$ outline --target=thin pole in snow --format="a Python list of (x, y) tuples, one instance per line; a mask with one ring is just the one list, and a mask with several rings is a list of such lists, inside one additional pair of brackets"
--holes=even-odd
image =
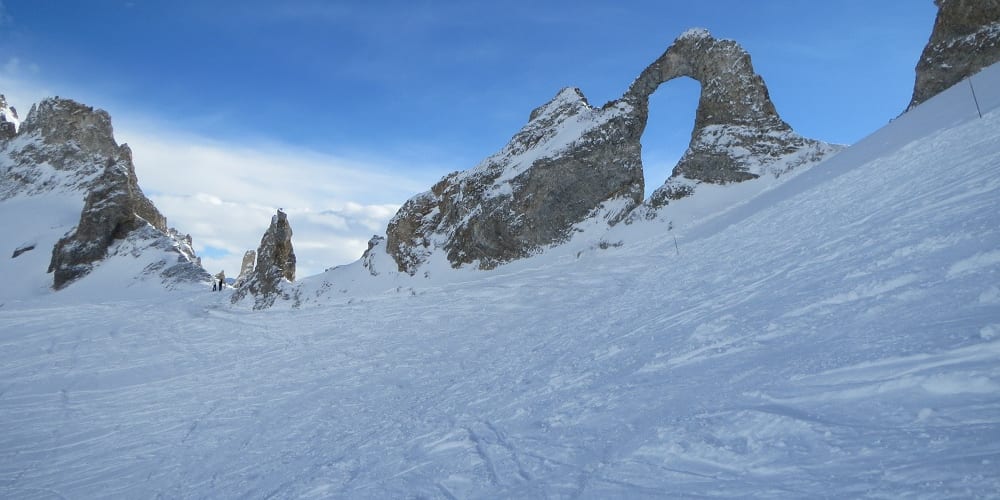
[(677, 254), (678, 256), (679, 254), (679, 248), (677, 242), (676, 236), (674, 235), (673, 234), (673, 238), (675, 245), (675, 250)]
[(967, 80), (968, 80), (972, 94), (979, 116), (979, 118), (982, 118), (982, 114), (974, 88), (973, 84), (972, 83), (972, 78), (970, 75)]

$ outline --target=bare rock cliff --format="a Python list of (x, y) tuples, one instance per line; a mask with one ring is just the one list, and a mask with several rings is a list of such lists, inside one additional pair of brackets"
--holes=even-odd
[(16, 110), (12, 107), (9, 106), (4, 96), (0, 94), (0, 142), (14, 137), (17, 133), (19, 122)]
[(913, 94), (908, 110), (916, 106), (982, 69), (1000, 60), (1000, 0), (934, 0), (939, 9), (930, 38), (923, 51), (916, 67), (916, 77)]
[(87, 195), (78, 225), (75, 230), (58, 241), (53, 251), (49, 271), (54, 274), (54, 288), (59, 289), (88, 273), (94, 263), (106, 257), (109, 249), (115, 240), (122, 240), (132, 232), (149, 225), (163, 233), (167, 233), (166, 219), (145, 196), (139, 187), (133, 164), (131, 151), (126, 144), (118, 148), (117, 155), (109, 159), (101, 175), (93, 183)]

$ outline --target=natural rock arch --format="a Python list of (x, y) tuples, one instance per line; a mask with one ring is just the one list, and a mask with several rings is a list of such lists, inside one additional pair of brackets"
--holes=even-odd
[(653, 210), (692, 193), (699, 182), (722, 184), (750, 180), (768, 171), (778, 176), (784, 170), (815, 159), (832, 150), (827, 145), (798, 136), (778, 115), (761, 77), (754, 72), (749, 55), (735, 41), (714, 39), (706, 30), (695, 29), (682, 34), (661, 57), (643, 71), (621, 98), (594, 109), (578, 89), (563, 89), (550, 102), (532, 111), (527, 125), (499, 152), (469, 171), (451, 173), (426, 192), (408, 200), (387, 227), (386, 251), (394, 258), (400, 270), (412, 274), (440, 248), (452, 266), (475, 263), (481, 268), (488, 268), (536, 253), (546, 246), (563, 242), (571, 236), (573, 226), (588, 218), (602, 217), (614, 225), (643, 203), (644, 183), (640, 141), (648, 119), (649, 96), (663, 83), (685, 75), (699, 81), (702, 88), (689, 147), (666, 183), (654, 192), (648, 204)]
[[(622, 98), (635, 110), (635, 119), (642, 131), (648, 118), (649, 98), (660, 86), (678, 78), (688, 77), (700, 83), (701, 90), (689, 146), (666, 183), (652, 194), (649, 203), (654, 209), (691, 194), (698, 183), (724, 184), (754, 179), (767, 172), (779, 175), (785, 171), (822, 156), (830, 150), (825, 144), (799, 136), (779, 116), (763, 80), (754, 70), (750, 55), (736, 41), (714, 38), (707, 30), (693, 29), (684, 33), (655, 61), (640, 74)], [(799, 158), (775, 166), (777, 161), (799, 152)]]

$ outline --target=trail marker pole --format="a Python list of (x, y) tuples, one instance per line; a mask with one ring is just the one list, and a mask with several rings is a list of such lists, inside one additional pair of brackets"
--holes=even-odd
[(972, 81), (972, 77), (970, 75), (967, 80), (968, 80), (972, 94), (977, 110), (980, 119), (982, 118), (982, 114), (974, 88)]
[(674, 235), (673, 234), (673, 238), (675, 245), (675, 250), (677, 254), (678, 256), (679, 254), (679, 248), (677, 242), (676, 236)]

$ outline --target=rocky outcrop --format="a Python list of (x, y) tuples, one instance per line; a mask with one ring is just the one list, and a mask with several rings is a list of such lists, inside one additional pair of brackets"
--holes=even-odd
[(101, 175), (95, 181), (87, 195), (78, 225), (75, 230), (58, 241), (53, 250), (49, 271), (54, 274), (54, 288), (58, 290), (89, 272), (95, 262), (104, 259), (113, 241), (123, 239), (130, 233), (148, 224), (164, 234), (168, 231), (165, 218), (142, 193), (135, 175), (131, 152), (127, 145), (121, 145), (115, 158), (110, 158)]
[(256, 260), (256, 250), (248, 250), (244, 255), (241, 265), (240, 272), (234, 283), (234, 287), (240, 287), (248, 280), (254, 269)]
[(410, 274), (440, 251), (453, 267), (472, 263), (485, 270), (569, 239), (575, 225), (588, 218), (601, 217), (614, 225), (641, 203), (644, 190), (640, 142), (648, 117), (648, 98), (663, 82), (686, 76), (700, 81), (702, 90), (690, 146), (668, 182), (656, 191), (649, 204), (655, 209), (692, 193), (699, 182), (722, 184), (753, 179), (765, 174), (778, 175), (805, 163), (814, 162), (836, 149), (798, 135), (778, 116), (761, 77), (754, 72), (748, 53), (733, 41), (714, 39), (706, 30), (691, 30), (680, 36), (663, 55), (641, 73), (623, 97), (594, 109), (578, 89), (562, 89), (553, 100), (531, 112), (528, 123), (502, 150), (469, 171), (450, 174), (427, 191), (407, 201), (387, 227), (386, 251), (395, 259), (399, 270)]
[(277, 298), (290, 299), (291, 294), (284, 284), (295, 280), (295, 272), (296, 260), (291, 242), (292, 232), (285, 213), (279, 209), (264, 234), (257, 252), (256, 265), (249, 277), (233, 295), (231, 300), (235, 304), (249, 295), (254, 297), (254, 309), (263, 309), (271, 307)]
[(17, 133), (19, 122), (16, 110), (12, 107), (9, 106), (4, 96), (0, 94), (0, 142), (14, 137)]
[(617, 103), (601, 108), (592, 108), (578, 89), (563, 89), (550, 102), (532, 111), (528, 122), (500, 152), (488, 158), (472, 170), (450, 174), (426, 192), (407, 201), (388, 225), (386, 249), (394, 258), (400, 270), (413, 274), (435, 249), (442, 249), (453, 266), (476, 262), (483, 269), (532, 254), (541, 247), (567, 239), (573, 225), (588, 217), (602, 204), (617, 205), (619, 210), (614, 217), (641, 203), (643, 194), (642, 168), (636, 122), (627, 103)]
[(366, 249), (361, 258), (362, 267), (368, 271), (371, 276), (378, 276), (380, 273), (376, 261), (377, 252), (384, 251), (385, 238), (378, 235), (374, 235), (369, 241)]
[(916, 67), (916, 77), (912, 99), (907, 109), (911, 109), (980, 70), (1000, 60), (1000, 0), (934, 0), (939, 9), (930, 39), (923, 51)]

